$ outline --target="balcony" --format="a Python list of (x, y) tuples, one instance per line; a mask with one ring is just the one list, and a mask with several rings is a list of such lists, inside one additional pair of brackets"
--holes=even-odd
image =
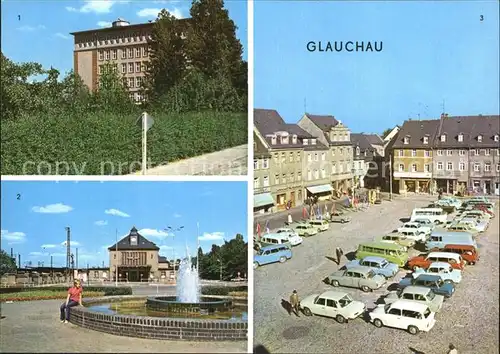
[(430, 178), (432, 177), (432, 173), (430, 172), (415, 172), (399, 171), (395, 171), (394, 174), (394, 178)]

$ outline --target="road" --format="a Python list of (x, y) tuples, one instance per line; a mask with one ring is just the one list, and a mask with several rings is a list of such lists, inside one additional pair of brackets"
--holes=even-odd
[[(289, 315), (281, 306), (281, 299), (288, 299), (292, 290), (296, 289), (302, 298), (310, 294), (323, 292), (332, 288), (321, 281), (324, 277), (339, 267), (327, 257), (332, 257), (337, 246), (342, 247), (348, 256), (352, 256), (359, 242), (371, 240), (401, 225), (400, 219), (408, 218), (413, 208), (428, 205), (430, 198), (418, 195), (413, 199), (403, 198), (373, 206), (368, 210), (351, 214), (353, 222), (343, 225), (334, 225), (326, 232), (304, 240), (304, 244), (294, 248), (293, 258), (285, 263), (266, 265), (255, 270), (254, 323), (254, 345), (262, 344), (272, 353), (302, 352), (307, 353), (364, 353), (370, 348), (369, 353), (447, 353), (448, 343), (453, 343), (460, 353), (498, 353), (498, 317), (499, 313), (498, 276), (498, 220), (494, 219), (490, 227), (478, 240), (482, 260), (476, 265), (465, 268), (463, 282), (458, 285), (456, 294), (445, 303), (443, 310), (437, 316), (437, 323), (431, 331), (413, 336), (401, 330), (384, 327), (379, 329), (359, 318), (342, 325), (332, 319)], [(368, 308), (373, 308), (380, 295), (387, 293), (387, 287), (368, 294), (356, 289), (339, 288), (349, 293), (356, 299), (365, 302)], [(397, 282), (407, 274), (401, 270), (393, 281)]]

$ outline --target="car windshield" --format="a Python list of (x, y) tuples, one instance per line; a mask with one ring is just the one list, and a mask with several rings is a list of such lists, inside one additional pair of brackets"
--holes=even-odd
[(443, 286), (444, 285), (444, 281), (441, 279), (440, 279), (436, 281), (436, 285), (439, 287)]
[(384, 268), (388, 266), (388, 262), (385, 260), (384, 260), (380, 262), (379, 265), (380, 268)]
[(429, 291), (426, 296), (428, 300), (432, 301), (435, 297), (435, 293), (433, 291)]
[(346, 295), (338, 301), (339, 305), (343, 308), (350, 304), (353, 300), (352, 299), (349, 295)]
[(366, 274), (366, 277), (369, 278), (373, 278), (375, 276), (375, 272), (374, 271), (370, 269)]
[(431, 313), (430, 309), (428, 308), (427, 308), (424, 313), (424, 317), (427, 318), (428, 318)]

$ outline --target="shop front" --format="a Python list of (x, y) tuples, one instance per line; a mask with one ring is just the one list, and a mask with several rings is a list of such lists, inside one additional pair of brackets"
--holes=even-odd
[(279, 212), (279, 210), (287, 210), (296, 206), (301, 205), (303, 201), (303, 197), (302, 188), (300, 185), (296, 185), (278, 189), (275, 193), (276, 193), (276, 208)]
[(306, 187), (307, 195), (308, 198), (312, 198), (316, 199), (320, 201), (327, 200), (331, 198), (333, 190), (332, 186), (329, 184), (324, 184), (322, 185), (310, 186)]
[(254, 197), (254, 212), (258, 212), (263, 213), (268, 212), (275, 204), (274, 198), (272, 197), (271, 193), (261, 193), (259, 194), (255, 194)]

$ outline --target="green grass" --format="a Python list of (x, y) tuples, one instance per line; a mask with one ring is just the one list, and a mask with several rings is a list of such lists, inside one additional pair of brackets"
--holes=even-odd
[[(134, 122), (139, 118), (135, 115), (125, 116), (101, 113), (78, 116), (67, 116), (23, 117), (16, 120), (2, 121), (1, 175), (61, 174), (76, 175), (109, 175), (128, 174), (139, 170), (142, 158), (141, 127)], [(229, 148), (247, 143), (247, 113), (222, 113), (210, 112), (179, 114), (151, 113), (154, 119), (154, 125), (148, 133), (148, 159), (150, 167)]]
[[(37, 300), (60, 299), (65, 299), (67, 296), (67, 291), (61, 291), (39, 290), (35, 290), (31, 291), (27, 291), (12, 293), (0, 294), (0, 302), (11, 301), (30, 301)], [(104, 296), (104, 292), (85, 292), (81, 293), (83, 298), (88, 297), (99, 297)]]

